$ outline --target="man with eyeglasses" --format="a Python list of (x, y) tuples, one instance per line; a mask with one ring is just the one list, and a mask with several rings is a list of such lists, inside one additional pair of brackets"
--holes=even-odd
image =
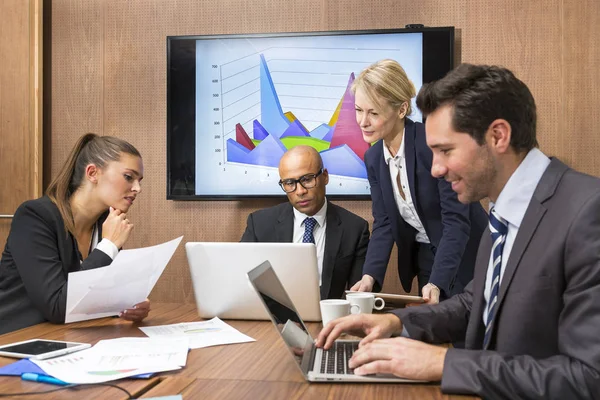
[(316, 244), (322, 299), (333, 298), (342, 298), (345, 290), (361, 279), (363, 266), (369, 239), (369, 228), (366, 220), (326, 200), (326, 186), (329, 180), (327, 169), (323, 169), (323, 162), (318, 152), (314, 148), (307, 146), (296, 146), (286, 152), (280, 160), (279, 169), (280, 179), (279, 184), (288, 197), (289, 202), (251, 213), (248, 217), (246, 229), (242, 237), (241, 242), (275, 242), (312, 243)]

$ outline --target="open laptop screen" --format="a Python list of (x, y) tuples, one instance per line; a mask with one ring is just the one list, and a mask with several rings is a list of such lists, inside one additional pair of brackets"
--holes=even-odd
[(259, 265), (248, 273), (249, 279), (265, 306), (273, 322), (285, 343), (294, 357), (299, 366), (301, 366), (302, 356), (310, 350), (313, 340), (299, 315), (272, 267), (268, 260)]

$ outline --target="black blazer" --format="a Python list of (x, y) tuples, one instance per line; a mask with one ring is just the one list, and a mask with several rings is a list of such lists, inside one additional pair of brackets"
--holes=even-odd
[[(429, 239), (435, 254), (429, 281), (437, 286), (449, 297), (462, 289), (472, 279), (475, 259), (480, 239), (488, 221), (487, 214), (479, 203), (465, 205), (459, 202), (456, 194), (445, 180), (432, 177), (431, 172), (433, 155), (426, 143), (424, 124), (406, 119), (404, 135), (406, 166), (412, 200)], [(413, 227), (404, 221), (399, 212), (394, 197), (389, 168), (383, 157), (383, 141), (379, 141), (365, 152), (365, 162), (371, 189), (372, 209), (374, 220), (372, 237), (369, 246), (363, 273), (371, 275), (376, 281), (376, 290), (381, 290), (393, 244), (398, 246), (398, 273), (403, 287), (407, 292), (411, 290), (413, 278), (418, 272), (415, 236), (417, 232)]]
[[(56, 206), (47, 196), (21, 204), (15, 213), (5, 248), (0, 263), (0, 334), (48, 321), (55, 323), (64, 323), (66, 309), (67, 283), (68, 273), (110, 265), (112, 260), (108, 255), (97, 249), (93, 250), (81, 264), (80, 255), (75, 238), (71, 234), (66, 232), (63, 220)], [(108, 214), (104, 214), (99, 221), (99, 237), (101, 237), (101, 225)]]
[[(369, 240), (369, 229), (367, 221), (335, 204), (328, 202), (326, 218), (327, 222), (320, 293), (322, 299), (333, 298), (342, 298), (346, 289), (361, 279), (363, 266)], [(279, 242), (290, 243), (293, 239), (293, 221), (294, 217), (292, 204), (288, 202), (276, 206), (254, 212), (248, 216), (246, 229), (241, 239), (242, 242)]]

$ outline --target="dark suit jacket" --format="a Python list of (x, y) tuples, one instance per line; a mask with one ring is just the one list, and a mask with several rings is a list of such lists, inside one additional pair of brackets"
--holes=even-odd
[[(102, 251), (96, 249), (80, 264), (80, 255), (76, 241), (72, 235), (66, 233), (63, 220), (56, 206), (47, 196), (25, 202), (15, 212), (10, 231), (0, 264), (0, 334), (48, 321), (55, 323), (64, 323), (66, 310), (67, 280), (69, 272), (95, 268), (109, 265), (113, 260)], [(107, 214), (101, 216), (99, 237), (101, 237), (101, 226)]]
[[(465, 205), (460, 203), (450, 184), (443, 179), (432, 178), (431, 171), (433, 155), (426, 142), (424, 125), (406, 119), (405, 128), (405, 153), (407, 173), (412, 200), (435, 253), (429, 281), (437, 286), (448, 297), (462, 290), (472, 278), (476, 252), (482, 233), (487, 225), (487, 215), (479, 203)], [(407, 292), (411, 290), (413, 278), (418, 272), (415, 236), (417, 231), (401, 217), (396, 204), (388, 166), (383, 157), (383, 141), (379, 141), (365, 153), (365, 159), (371, 191), (374, 224), (363, 273), (371, 275), (376, 280), (375, 291), (381, 290), (393, 244), (398, 246), (398, 271), (401, 283)]]
[[(362, 278), (362, 270), (369, 239), (369, 228), (366, 220), (328, 201), (326, 220), (327, 222), (320, 293), (322, 299), (333, 298), (342, 298), (347, 287), (351, 286)], [(276, 206), (251, 213), (248, 217), (246, 229), (241, 239), (242, 242), (293, 242), (293, 206), (287, 202)]]
[(553, 158), (534, 193), (514, 242), (501, 284), (495, 318), (491, 325), (492, 335), (488, 351), (482, 348), (484, 329), (482, 317), (485, 302), (483, 293), (492, 243), (489, 230), (483, 235), (478, 254), (474, 279), (464, 292), (436, 306), (422, 306), (396, 311), (411, 338), (432, 342), (449, 342), (465, 338), (466, 349), (450, 349), (446, 355), (441, 388), (446, 393), (472, 393), (484, 398), (527, 399), (555, 399), (600, 398), (600, 179), (576, 172)]

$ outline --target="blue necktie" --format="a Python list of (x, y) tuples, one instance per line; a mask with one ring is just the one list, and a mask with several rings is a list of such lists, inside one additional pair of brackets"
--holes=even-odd
[(305, 243), (315, 243), (314, 237), (313, 235), (313, 231), (316, 224), (316, 220), (313, 217), (309, 217), (304, 220), (305, 231), (304, 233), (302, 242)]
[(491, 327), (495, 314), (497, 303), (500, 284), (500, 274), (502, 263), (502, 254), (508, 228), (506, 221), (496, 213), (494, 208), (492, 208), (489, 217), (489, 228), (491, 232), (492, 242), (493, 273), (489, 300), (487, 308), (488, 310), (487, 318), (485, 322), (485, 326), (486, 328), (484, 337), (483, 348), (486, 349), (489, 343), (491, 336)]

